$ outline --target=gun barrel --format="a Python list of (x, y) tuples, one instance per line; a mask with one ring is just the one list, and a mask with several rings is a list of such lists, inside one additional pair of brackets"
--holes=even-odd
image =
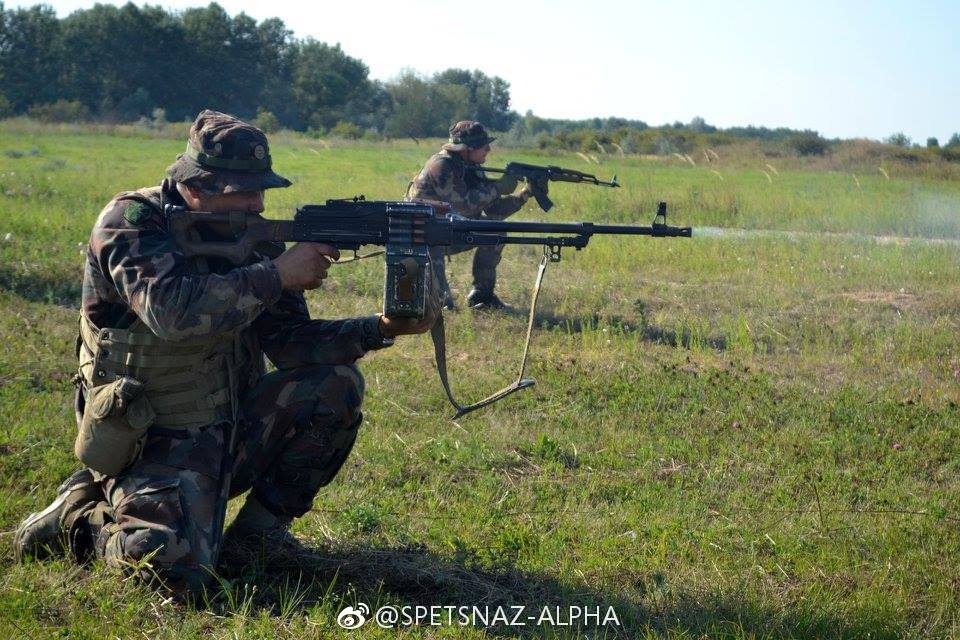
[(481, 166), (482, 171), (503, 174), (511, 174), (519, 178), (529, 179), (535, 176), (544, 176), (548, 180), (552, 181), (578, 183), (584, 182), (599, 186), (620, 187), (615, 175), (611, 181), (605, 181), (598, 179), (595, 175), (575, 170), (562, 168), (557, 166), (540, 166), (514, 162), (509, 164), (504, 168), (500, 168)]
[(622, 235), (644, 235), (658, 237), (691, 237), (691, 227), (674, 227), (663, 224), (655, 224), (651, 226), (623, 225), (600, 225), (587, 222), (575, 223), (550, 223), (480, 220), (461, 218), (452, 219), (454, 228), (459, 231), (467, 231), (497, 233), (537, 233), (586, 235), (599, 234)]

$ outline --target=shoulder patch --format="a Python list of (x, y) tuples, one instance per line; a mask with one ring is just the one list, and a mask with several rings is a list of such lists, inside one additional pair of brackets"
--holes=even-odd
[(124, 207), (123, 217), (130, 223), (134, 225), (139, 225), (145, 222), (151, 217), (153, 210), (147, 205), (141, 202), (131, 201)]

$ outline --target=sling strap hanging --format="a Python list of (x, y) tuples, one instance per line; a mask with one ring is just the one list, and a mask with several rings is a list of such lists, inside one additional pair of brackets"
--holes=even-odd
[(456, 400), (452, 392), (447, 375), (445, 332), (442, 311), (438, 316), (437, 320), (431, 330), (431, 336), (434, 346), (437, 370), (449, 401), (456, 411), (452, 419), (456, 419), (473, 411), (491, 404), (520, 390), (535, 385), (535, 380), (524, 377), (532, 334), (536, 306), (547, 264), (550, 258), (550, 252), (545, 248), (538, 270), (532, 294), (526, 335), (522, 357), (517, 378), (514, 382), (480, 401), (467, 405), (463, 405)]

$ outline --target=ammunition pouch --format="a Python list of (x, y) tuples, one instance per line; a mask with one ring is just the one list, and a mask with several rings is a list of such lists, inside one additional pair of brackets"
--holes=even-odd
[(154, 422), (156, 416), (146, 395), (143, 383), (131, 377), (120, 377), (112, 382), (86, 389), (87, 398), (74, 447), (75, 454), (87, 467), (109, 476), (115, 475), (139, 459), (149, 426)]
[(236, 420), (241, 374), (262, 374), (262, 354), (258, 368), (251, 358), (258, 348), (244, 341), (240, 332), (170, 341), (157, 337), (139, 320), (128, 329), (99, 328), (81, 314), (78, 348), (79, 366), (78, 382), (82, 384), (85, 401), (74, 452), (84, 464), (107, 475), (114, 475), (139, 458), (148, 427), (152, 426), (170, 429), (186, 429)]

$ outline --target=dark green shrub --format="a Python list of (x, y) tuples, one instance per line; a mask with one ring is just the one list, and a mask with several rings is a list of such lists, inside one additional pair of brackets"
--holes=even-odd
[(911, 146), (913, 140), (901, 132), (897, 132), (885, 139), (884, 142), (891, 145), (905, 148)]
[(815, 131), (804, 131), (792, 135), (786, 138), (785, 142), (786, 146), (801, 156), (822, 156), (829, 150), (829, 143)]
[(33, 119), (43, 122), (60, 123), (72, 123), (86, 121), (90, 119), (91, 115), (90, 110), (83, 104), (78, 101), (59, 100), (51, 104), (34, 105), (28, 109), (28, 116)]
[(343, 138), (355, 140), (361, 138), (363, 135), (363, 129), (352, 123), (344, 121), (338, 121), (335, 126), (331, 128), (329, 133), (333, 137)]
[(252, 123), (257, 127), (266, 133), (273, 133), (279, 129), (279, 120), (270, 110), (260, 107)]

